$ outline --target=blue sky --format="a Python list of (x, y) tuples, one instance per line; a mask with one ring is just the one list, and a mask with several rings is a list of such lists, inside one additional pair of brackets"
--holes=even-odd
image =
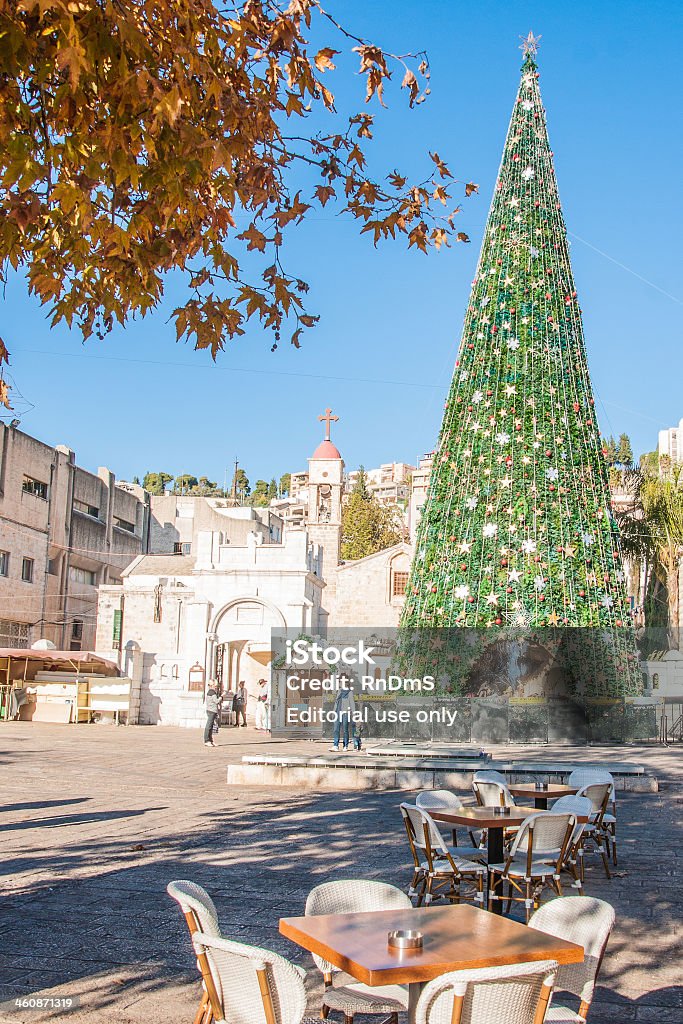
[[(52, 444), (69, 444), (85, 467), (109, 466), (122, 479), (151, 470), (201, 473), (221, 482), (236, 455), (252, 482), (304, 467), (322, 432), (316, 416), (329, 404), (341, 418), (333, 434), (349, 468), (395, 460), (412, 461), (434, 446), (519, 74), (519, 36), (531, 30), (542, 35), (538, 61), (563, 208), (572, 243), (573, 265), (583, 313), (590, 366), (602, 433), (630, 433), (636, 454), (656, 446), (657, 430), (683, 417), (681, 358), (681, 155), (680, 104), (681, 5), (675, 2), (575, 1), (450, 3), (439, 0), (330, 0), (329, 7), (349, 28), (397, 52), (426, 48), (432, 69), (432, 96), (412, 112), (396, 86), (389, 94), (389, 111), (377, 111), (377, 136), (369, 151), (371, 172), (401, 168), (417, 175), (429, 165), (427, 150), (438, 150), (458, 179), (480, 183), (480, 194), (464, 202), (459, 226), (473, 241), (426, 257), (394, 242), (374, 248), (353, 223), (326, 210), (289, 235), (288, 267), (310, 283), (309, 305), (322, 319), (299, 352), (284, 343), (271, 355), (271, 337), (254, 325), (212, 364), (210, 357), (175, 342), (175, 328), (166, 322), (176, 293), (151, 317), (83, 346), (76, 330), (52, 329), (20, 279), (11, 279), (5, 292), (1, 333), (12, 352), (11, 374), (17, 386), (22, 429)], [(363, 83), (342, 60), (328, 81), (344, 112), (363, 107)], [(315, 41), (343, 49), (333, 32)]]

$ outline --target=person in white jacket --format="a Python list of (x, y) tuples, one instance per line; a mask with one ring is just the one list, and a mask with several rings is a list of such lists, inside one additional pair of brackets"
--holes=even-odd
[(257, 702), (255, 720), (255, 726), (258, 731), (268, 732), (270, 729), (270, 685), (266, 679), (258, 679)]

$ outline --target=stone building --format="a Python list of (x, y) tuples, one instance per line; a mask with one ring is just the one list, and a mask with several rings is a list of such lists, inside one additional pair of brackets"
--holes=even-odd
[(677, 426), (661, 430), (658, 435), (658, 453), (660, 457), (665, 456), (669, 457), (673, 463), (683, 463), (683, 420), (682, 418)]
[[(118, 658), (138, 691), (140, 723), (198, 726), (204, 722), (203, 704), (205, 683), (214, 678), (227, 690), (243, 679), (253, 699), (259, 677), (265, 676), (271, 659), (271, 630), (288, 628), (307, 633), (320, 631), (323, 584), (319, 549), (311, 544), (306, 530), (290, 528), (282, 535), (263, 528), (271, 514), (261, 509), (225, 508), (221, 515), (221, 529), (196, 529), (188, 542), (193, 553), (140, 555), (124, 572), (121, 584), (100, 587), (97, 650)], [(247, 712), (252, 718), (255, 702), (251, 699)], [(204, 512), (194, 519), (200, 525)], [(245, 522), (252, 528), (245, 534)]]
[(412, 474), (411, 490), (408, 515), (408, 524), (410, 541), (414, 545), (417, 528), (420, 518), (422, 508), (426, 501), (432, 465), (433, 453), (427, 453), (419, 460), (419, 464)]
[(412, 554), (410, 546), (403, 543), (358, 560), (344, 563), (337, 567), (334, 596), (329, 613), (329, 622), (332, 627), (397, 627), (404, 599)]
[(51, 447), (16, 428), (0, 423), (0, 647), (25, 647), (43, 637), (52, 641), (59, 649), (94, 650), (98, 586), (120, 580), (122, 570), (145, 548), (149, 521), (149, 497), (139, 486), (117, 482), (113, 473), (102, 467), (94, 474), (76, 465), (75, 453), (66, 446)]
[[(120, 584), (100, 587), (97, 651), (117, 659), (138, 690), (134, 697), (140, 722), (199, 726), (204, 721), (203, 692), (208, 679), (216, 679), (225, 690), (244, 680), (253, 699), (259, 677), (268, 676), (273, 653), (273, 627), (310, 635), (323, 634), (336, 626), (394, 627), (398, 622), (410, 561), (410, 551), (405, 543), (355, 562), (340, 564), (341, 522), (345, 462), (330, 436), (331, 413), (327, 409), (325, 437), (310, 457), (306, 474), (298, 474), (297, 495), (307, 509), (305, 525), (295, 526), (277, 513), (277, 508), (242, 508), (222, 499), (168, 495), (152, 498), (149, 532), (149, 553), (139, 557), (123, 572)], [(254, 699), (246, 712), (253, 719)]]
[[(382, 504), (406, 509), (410, 497), (412, 476), (415, 470), (414, 466), (401, 462), (385, 463), (376, 468), (364, 470), (367, 490)], [(360, 474), (360, 469), (349, 472), (347, 479), (347, 490), (352, 491)]]

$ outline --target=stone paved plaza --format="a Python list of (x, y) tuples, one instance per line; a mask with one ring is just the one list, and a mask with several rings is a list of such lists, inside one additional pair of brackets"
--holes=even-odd
[[(0, 1001), (45, 992), (80, 997), (80, 1009), (68, 1015), (73, 1021), (191, 1024), (199, 997), (199, 986), (185, 923), (164, 890), (169, 879), (190, 878), (205, 886), (216, 901), (224, 935), (271, 948), (309, 967), (310, 1009), (315, 1013), (319, 982), (309, 957), (278, 935), (278, 918), (303, 912), (306, 894), (313, 885), (332, 878), (367, 877), (406, 885), (408, 857), (397, 804), (409, 794), (396, 792), (329, 792), (227, 788), (225, 764), (247, 752), (277, 750), (278, 744), (251, 730), (221, 730), (218, 750), (205, 749), (199, 732), (175, 729), (4, 723), (0, 727), (2, 874), (0, 913)], [(620, 861), (617, 876), (610, 883), (592, 858), (587, 873), (587, 892), (614, 903), (618, 917), (590, 1017), (591, 1024), (637, 1020), (676, 1024), (683, 1020), (683, 988), (681, 984), (681, 749), (641, 748), (526, 749), (537, 759), (643, 762), (660, 779), (660, 793), (619, 793)], [(44, 1013), (3, 1008), (0, 1021), (48, 1020)], [(501, 748), (505, 756), (523, 753), (520, 748)]]

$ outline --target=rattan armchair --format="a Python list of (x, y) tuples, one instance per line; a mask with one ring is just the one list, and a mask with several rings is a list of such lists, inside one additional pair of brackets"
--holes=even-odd
[(604, 819), (610, 799), (610, 786), (608, 782), (596, 783), (595, 782), (581, 787), (576, 795), (590, 800), (592, 806), (591, 817), (583, 832), (584, 850), (593, 849), (587, 846), (587, 841), (591, 841), (595, 849), (601, 856), (607, 879), (611, 878), (608, 853), (609, 845), (609, 834)]
[(599, 768), (588, 767), (575, 769), (568, 778), (568, 784), (579, 789), (587, 785), (595, 783), (609, 783), (611, 788), (608, 805), (602, 819), (605, 830), (613, 864), (617, 866), (617, 813), (616, 794), (614, 778), (608, 770)]
[[(418, 895), (418, 905), (432, 903), (434, 898), (443, 896), (453, 903), (459, 903), (464, 899), (472, 899), (479, 907), (484, 905), (484, 885), (487, 873), (487, 867), (479, 862), (458, 856), (457, 849), (448, 846), (432, 818), (426, 810), (407, 804), (400, 805), (421, 885)], [(463, 893), (463, 884), (468, 887)]]
[(584, 960), (580, 963), (561, 965), (558, 970), (555, 983), (557, 989), (568, 992), (580, 1000), (578, 1011), (553, 1003), (547, 1014), (546, 1021), (556, 1024), (584, 1024), (587, 1018), (607, 943), (615, 921), (615, 912), (609, 903), (592, 897), (570, 897), (550, 901), (533, 914), (529, 922), (530, 927), (580, 945), (584, 947)]
[[(323, 975), (325, 984), (321, 1014), (323, 1020), (327, 1020), (330, 1010), (343, 1012), (345, 1024), (353, 1024), (355, 1014), (381, 1014), (388, 1018), (388, 1024), (398, 1024), (398, 1013), (406, 1009), (408, 1005), (408, 990), (398, 985), (372, 987), (361, 983), (332, 964), (313, 953), (314, 962)], [(311, 890), (307, 899), (305, 911), (306, 915), (337, 914), (412, 908), (412, 901), (405, 893), (393, 886), (379, 881), (367, 880), (341, 880), (322, 884)]]
[[(517, 835), (505, 860), (499, 864), (489, 864), (489, 901), (507, 900), (508, 910), (512, 902), (524, 902), (527, 920), (539, 903), (541, 894), (547, 887), (551, 887), (558, 895), (562, 895), (560, 873), (566, 862), (566, 856), (577, 821), (575, 816), (570, 814), (559, 814), (552, 811), (541, 811), (526, 818), (520, 826)], [(508, 893), (504, 896), (502, 890), (507, 883)], [(577, 872), (573, 870), (574, 878), (578, 880)]]
[(305, 1015), (307, 998), (304, 984), (305, 972), (279, 955), (271, 951), (196, 931), (192, 937), (199, 965), (207, 992), (215, 1024), (319, 1024), (316, 1019)]
[(577, 818), (577, 822), (568, 848), (564, 867), (571, 872), (574, 878), (573, 885), (582, 893), (585, 873), (584, 866), (583, 834), (587, 823), (578, 821), (579, 817), (589, 817), (592, 811), (592, 804), (588, 798), (575, 795), (566, 795), (556, 800), (552, 807), (552, 813), (565, 813), (574, 814)]
[(507, 780), (504, 774), (494, 769), (480, 769), (475, 772), (473, 778), (474, 782), (483, 781), (496, 781), (502, 783), (503, 785), (507, 785)]
[(515, 801), (505, 782), (501, 782), (495, 779), (477, 779), (476, 776), (471, 786), (478, 804), (482, 806), (515, 806)]
[[(459, 796), (448, 790), (427, 790), (417, 795), (415, 802), (416, 806), (428, 812), (435, 809), (440, 810), (460, 810), (464, 805)], [(474, 833), (470, 829), (469, 836), (472, 846), (458, 845), (457, 830), (453, 826), (452, 833), (452, 840), (454, 851), (458, 856), (478, 860), (485, 860), (487, 855), (486, 848), (481, 845)]]
[(422, 991), (416, 1007), (415, 1024), (543, 1024), (558, 966), (557, 962), (549, 960), (491, 968), (447, 973), (428, 983)]
[[(216, 908), (207, 891), (197, 884), (187, 880), (179, 880), (168, 883), (167, 892), (180, 906), (186, 920), (191, 936), (198, 932), (213, 936), (221, 936)], [(202, 997), (193, 1024), (210, 1024), (213, 1019), (213, 1014), (206, 987), (203, 983)]]

